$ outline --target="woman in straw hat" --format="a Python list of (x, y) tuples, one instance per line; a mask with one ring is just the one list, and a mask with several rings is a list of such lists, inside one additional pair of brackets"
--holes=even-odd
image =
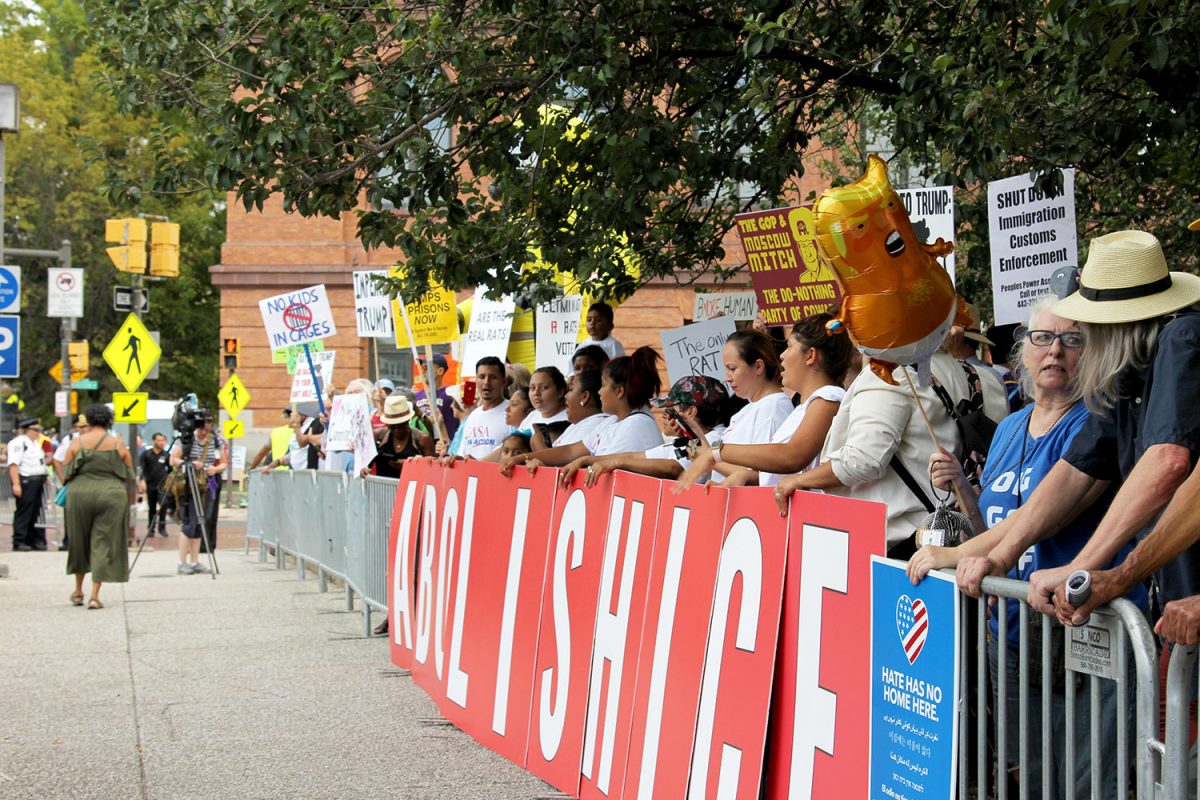
[(399, 393), (393, 393), (386, 400), (379, 420), (388, 426), (388, 431), (378, 445), (377, 454), (370, 467), (376, 475), (383, 477), (398, 478), (403, 461), (414, 456), (434, 456), (434, 447), (432, 439), (425, 434), (412, 428), (410, 424), (416, 412), (408, 398)]

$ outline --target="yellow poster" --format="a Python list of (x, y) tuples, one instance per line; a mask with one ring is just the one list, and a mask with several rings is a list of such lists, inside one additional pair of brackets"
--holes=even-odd
[[(409, 337), (399, 300), (392, 300), (393, 317), (397, 347), (408, 347), (412, 345), (439, 344), (457, 341), (459, 333), (454, 292), (442, 286), (432, 287), (420, 300), (405, 304), (408, 325), (412, 332), (412, 342)], [(400, 277), (399, 269), (393, 268), (391, 272), (392, 277)]]

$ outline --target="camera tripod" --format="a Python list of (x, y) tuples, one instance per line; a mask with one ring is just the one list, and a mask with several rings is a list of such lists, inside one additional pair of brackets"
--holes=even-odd
[[(208, 557), (210, 574), (213, 580), (220, 572), (215, 556), (215, 531), (209, 532), (207, 525), (205, 502), (206, 492), (201, 490), (196, 468), (193, 462), (185, 456), (180, 468), (185, 482), (185, 491), (191, 502), (189, 512), (195, 516)], [(142, 537), (129, 572), (133, 570), (149, 536), (149, 527), (146, 534)], [(186, 524), (181, 505), (177, 500), (176, 510), (180, 515), (181, 526)], [(184, 453), (190, 455), (191, 441), (182, 448)], [(171, 445), (181, 441), (178, 436)], [(181, 529), (180, 536), (184, 535)]]

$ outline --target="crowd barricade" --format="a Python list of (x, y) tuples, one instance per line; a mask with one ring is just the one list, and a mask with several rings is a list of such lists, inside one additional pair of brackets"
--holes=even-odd
[(1195, 707), (1200, 689), (1200, 679), (1197, 675), (1197, 645), (1173, 647), (1171, 655), (1165, 692), (1167, 701), (1164, 741), (1161, 748), (1164, 753), (1163, 782), (1166, 798), (1200, 798), (1200, 787), (1197, 777), (1200, 772), (1200, 755), (1194, 739)]
[[(427, 460), (412, 460), (399, 480), (286, 471), (251, 475), (246, 553), (255, 540), (262, 560), (273, 547), (280, 568), (286, 553), (346, 582), (348, 603), (361, 596), (366, 634), (372, 609), (389, 613), (391, 661), (411, 673), (449, 721), (565, 793), (583, 798), (644, 797), (876, 797), (869, 749), (872, 603), (869, 563), (884, 550), (884, 507), (825, 495), (797, 493), (787, 517), (778, 515), (769, 489), (696, 487), (676, 496), (668, 483), (626, 473), (608, 474), (586, 489), (582, 472), (562, 487), (557, 469), (501, 478), (493, 465), (470, 462), (446, 468)], [(1086, 627), (1063, 629), (1025, 605), (1028, 583), (988, 577), (982, 587), (1002, 605), (960, 598), (962, 657), (957, 712), (957, 797), (1032, 797), (1033, 763), (1047, 788), (1063, 764), (1114, 765), (1117, 783), (1141, 799), (1196, 797), (1194, 751), (1189, 751), (1187, 702), (1195, 690), (1195, 648), (1177, 648), (1172, 661), (1167, 734), (1160, 740), (1156, 643), (1141, 610), (1124, 599), (1105, 607)], [(1103, 742), (1098, 697), (1115, 695), (1115, 745)], [(1069, 780), (1063, 797), (1103, 797), (1098, 768), (1078, 794)], [(989, 677), (989, 648), (1001, 676), (1016, 663), (1015, 688)], [(996, 647), (1011, 638), (1004, 603), (1016, 603), (1016, 647)], [(1005, 763), (1021, 766), (1015, 791), (1008, 790)], [(1059, 713), (1050, 690), (1058, 680), (1065, 709)], [(997, 636), (988, 632), (988, 609), (997, 616)], [(1016, 697), (1016, 712), (996, 714)]]

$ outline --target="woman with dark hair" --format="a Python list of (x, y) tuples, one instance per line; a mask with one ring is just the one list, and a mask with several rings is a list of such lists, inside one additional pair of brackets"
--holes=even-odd
[(782, 391), (780, 360), (774, 343), (770, 337), (760, 331), (749, 329), (732, 333), (727, 340), (722, 353), (725, 369), (725, 381), (734, 393), (748, 403), (731, 418), (727, 431), (717, 443), (717, 457), (711, 466), (714, 472), (712, 480), (729, 486), (756, 483), (755, 471), (725, 463), (719, 456), (720, 447), (726, 444), (754, 445), (768, 443), (793, 410), (790, 397)]
[(528, 394), (532, 409), (516, 427), (524, 431), (533, 431), (535, 424), (551, 424), (567, 420), (564, 398), (567, 390), (565, 378), (556, 366), (544, 366), (536, 369), (532, 374), (528, 390)]
[(86, 608), (101, 609), (99, 591), (103, 582), (124, 582), (128, 581), (127, 526), (130, 491), (135, 479), (131, 458), (124, 442), (110, 432), (114, 419), (113, 411), (103, 404), (95, 404), (85, 409), (84, 416), (90, 427), (73, 441), (65, 456), (64, 479), (68, 487), (65, 515), (71, 533), (68, 546), (67, 572), (75, 577), (75, 589), (71, 596), (72, 604), (79, 606), (84, 604), (82, 588), (85, 573), (92, 572), (92, 590)]
[(680, 491), (696, 482), (719, 462), (757, 471), (758, 485), (776, 485), (782, 476), (796, 473), (815, 465), (827, 433), (845, 394), (842, 383), (850, 363), (852, 347), (847, 336), (828, 334), (825, 325), (832, 317), (823, 312), (794, 324), (781, 360), (783, 385), (795, 393), (800, 402), (778, 428), (767, 444), (733, 444), (727, 434), (712, 447), (705, 439), (697, 441), (696, 454), (691, 465), (678, 482)]

